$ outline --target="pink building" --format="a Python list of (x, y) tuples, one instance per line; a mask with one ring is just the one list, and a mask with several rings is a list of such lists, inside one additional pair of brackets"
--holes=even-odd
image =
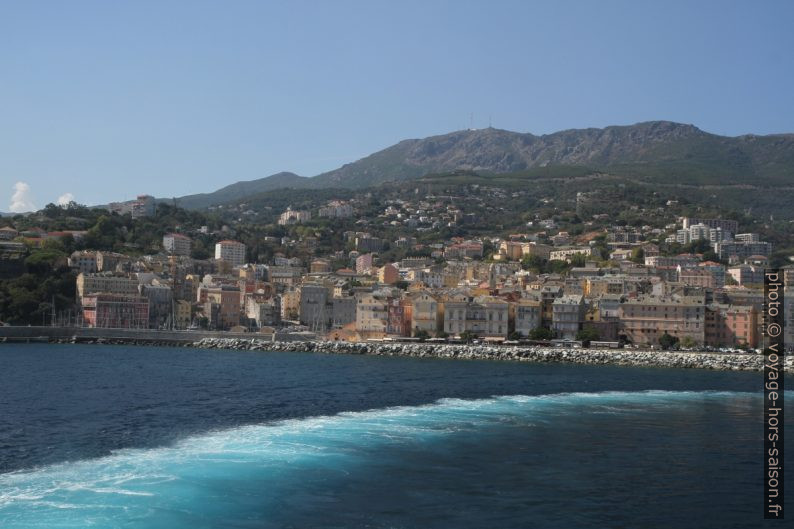
[(83, 315), (86, 323), (89, 327), (112, 328), (149, 328), (149, 302), (145, 297), (103, 293), (96, 293), (83, 296), (82, 301)]
[(373, 265), (373, 254), (365, 254), (360, 256), (356, 260), (356, 273), (361, 274), (367, 274), (371, 272)]
[(397, 336), (411, 336), (411, 329), (410, 325), (411, 319), (411, 305), (404, 300), (396, 299), (392, 299), (388, 301), (387, 309), (388, 313), (387, 328), (387, 334)]

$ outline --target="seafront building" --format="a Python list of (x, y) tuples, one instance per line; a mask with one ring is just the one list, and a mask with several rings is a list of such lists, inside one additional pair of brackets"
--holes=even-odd
[(150, 328), (149, 301), (145, 297), (130, 295), (106, 293), (92, 293), (81, 298), (84, 323), (89, 327), (110, 328), (126, 328), (145, 329)]
[[(419, 237), (401, 235), (390, 241), (371, 230), (342, 232), (345, 248), (322, 253), (316, 231), (305, 229), (300, 239), (267, 236), (264, 242), (274, 249), (264, 262), (249, 263), (245, 244), (234, 240), (234, 230), (202, 231), (200, 236), (215, 239), (215, 259), (191, 259), (191, 237), (174, 231), (163, 236), (161, 253), (136, 257), (116, 252), (84, 250), (72, 251), (66, 262), (76, 275), (77, 300), (82, 324), (100, 327), (199, 329), (245, 332), (279, 332), (286, 328), (322, 339), (337, 340), (427, 339), (432, 338), (498, 341), (524, 339), (539, 335), (567, 341), (596, 336), (602, 340), (656, 346), (668, 335), (686, 345), (722, 347), (756, 347), (760, 344), (763, 270), (772, 246), (755, 233), (740, 232), (736, 221), (717, 219), (685, 219), (653, 233), (656, 240), (678, 240), (680, 234), (696, 248), (710, 247), (709, 255), (669, 252), (670, 246), (648, 243), (646, 227), (609, 226), (595, 243), (558, 228), (554, 219), (536, 219), (535, 232), (513, 234), (508, 237), (452, 238), (446, 241), (421, 243)], [(386, 204), (382, 223), (431, 228), (434, 222), (464, 223), (468, 217), (453, 207), (434, 220), (431, 204), (407, 209), (397, 202)], [(22, 241), (3, 240), (1, 274), (20, 274), (23, 269), (12, 252), (25, 251)], [(319, 209), (322, 219), (347, 218), (353, 207), (349, 201), (331, 201)], [(41, 230), (17, 231), (7, 227), (3, 233), (16, 233), (34, 247), (50, 234)], [(286, 223), (302, 223), (312, 218), (306, 212), (289, 209), (281, 217)], [(360, 221), (363, 230), (372, 228), (365, 219)], [(395, 247), (403, 256), (392, 260)]]
[(705, 344), (706, 316), (706, 310), (705, 299), (698, 297), (676, 296), (665, 297), (653, 296), (642, 296), (637, 298), (627, 300), (620, 305), (618, 317), (622, 334), (633, 343), (646, 344), (658, 344), (662, 335), (667, 334), (678, 338), (683, 341), (690, 341), (694, 344)]

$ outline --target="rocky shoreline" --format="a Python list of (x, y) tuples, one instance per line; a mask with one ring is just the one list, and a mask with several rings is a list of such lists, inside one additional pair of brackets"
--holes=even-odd
[[(311, 352), (331, 354), (352, 354), (386, 356), (403, 356), (429, 358), (557, 363), (571, 363), (597, 365), (613, 365), (643, 367), (686, 368), (743, 371), (762, 371), (764, 355), (752, 354), (663, 351), (624, 349), (611, 350), (534, 347), (515, 347), (480, 345), (462, 345), (415, 343), (359, 343), (337, 342), (275, 342), (253, 339), (204, 338), (191, 345), (198, 348), (288, 352)], [(794, 357), (786, 356), (785, 369), (788, 373), (794, 363)]]

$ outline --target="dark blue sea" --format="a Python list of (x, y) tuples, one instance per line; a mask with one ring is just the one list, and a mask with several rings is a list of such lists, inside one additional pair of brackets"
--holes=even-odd
[[(552, 365), (292, 353), (259, 353), (147, 347), (0, 344), (0, 526), (4, 528), (561, 528), (745, 528), (770, 526), (762, 521), (762, 406), (760, 374), (598, 366)], [(790, 419), (787, 450), (794, 455)]]

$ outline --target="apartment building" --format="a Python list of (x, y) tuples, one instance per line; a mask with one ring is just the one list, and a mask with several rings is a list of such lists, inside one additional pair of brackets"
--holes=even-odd
[(303, 273), (303, 269), (291, 266), (268, 266), (268, 281), (274, 285), (291, 286), (298, 284), (302, 279)]
[(682, 226), (684, 229), (688, 229), (692, 226), (697, 225), (704, 225), (710, 228), (719, 228), (731, 234), (736, 234), (738, 230), (738, 221), (726, 219), (709, 219), (705, 218), (683, 217), (682, 219)]
[(626, 278), (621, 276), (606, 276), (604, 277), (589, 277), (585, 279), (583, 288), (585, 296), (594, 298), (605, 295), (621, 295), (626, 293)]
[(410, 317), (410, 329), (414, 335), (417, 331), (424, 331), (434, 337), (443, 324), (440, 317), (439, 306), (438, 300), (433, 296), (426, 292), (418, 292), (408, 295), (408, 300), (411, 306)]
[(705, 340), (705, 304), (703, 298), (683, 297), (642, 296), (637, 298), (627, 300), (620, 305), (619, 318), (621, 322), (621, 332), (630, 343), (658, 345), (660, 336), (666, 333), (682, 340), (687, 337), (699, 344), (703, 344)]
[(740, 262), (752, 256), (769, 256), (772, 252), (772, 246), (770, 242), (756, 241), (723, 241), (725, 242), (716, 243), (714, 248), (720, 259), (725, 259), (734, 262)]
[(735, 283), (742, 286), (749, 285), (763, 285), (764, 281), (764, 269), (763, 267), (746, 264), (742, 264), (728, 268), (728, 275), (733, 279)]
[(726, 267), (719, 263), (711, 261), (706, 261), (698, 264), (698, 267), (711, 273), (714, 278), (716, 288), (721, 288), (725, 285), (726, 275)]
[(331, 300), (331, 328), (337, 329), (343, 327), (356, 321), (357, 307), (357, 298), (350, 296), (335, 295)]
[(660, 255), (648, 256), (644, 257), (644, 262), (645, 266), (660, 268), (661, 267), (675, 267), (689, 268), (698, 266), (700, 260), (696, 255), (690, 254), (681, 254), (674, 256), (664, 256)]
[(314, 259), (310, 264), (309, 270), (311, 274), (326, 274), (331, 272), (331, 265), (329, 260), (325, 259)]
[(253, 320), (258, 328), (277, 325), (281, 323), (281, 309), (278, 297), (271, 296), (264, 294), (253, 293), (245, 295), (245, 314), (248, 319)]
[(353, 206), (347, 202), (335, 200), (330, 202), (325, 206), (319, 208), (319, 217), (330, 218), (349, 218), (353, 216)]
[(165, 252), (172, 255), (187, 256), (191, 255), (192, 242), (190, 238), (182, 234), (174, 233), (170, 233), (163, 236), (163, 245)]
[(588, 256), (592, 255), (592, 248), (588, 246), (584, 246), (580, 247), (573, 247), (561, 248), (549, 251), (549, 260), (571, 261), (569, 260), (577, 255)]
[(369, 253), (357, 257), (355, 263), (355, 270), (357, 274), (369, 274), (373, 267), (373, 255)]
[(718, 304), (713, 304), (706, 307), (705, 344), (713, 346), (746, 347), (757, 348), (759, 343), (758, 322), (759, 312), (752, 306), (734, 306)]
[(85, 274), (82, 273), (77, 276), (76, 285), (78, 299), (82, 301), (85, 296), (96, 293), (102, 293), (115, 294), (127, 296), (137, 296), (139, 293), (139, 283), (137, 279), (131, 278), (126, 276), (107, 273)]
[(397, 268), (391, 264), (387, 264), (382, 267), (378, 269), (378, 281), (382, 284), (386, 284), (390, 285), (396, 283), (400, 280), (400, 276), (399, 272)]
[(523, 255), (523, 248), (524, 244), (520, 242), (508, 241), (501, 241), (499, 248), (499, 255), (508, 260), (518, 261), (522, 259)]
[(331, 294), (326, 286), (315, 284), (303, 284), (298, 289), (300, 298), (299, 313), (299, 320), (301, 324), (308, 326), (310, 330), (321, 332), (326, 331), (329, 325), (328, 323), (331, 318), (328, 302)]
[(366, 234), (355, 237), (355, 249), (360, 252), (379, 252), (383, 247), (383, 239)]
[(475, 241), (463, 241), (465, 242), (455, 243), (445, 247), (443, 253), (444, 257), (448, 259), (481, 258), (483, 255), (483, 246), (481, 242)]
[(478, 296), (473, 298), (463, 295), (455, 295), (444, 301), (444, 331), (451, 335), (460, 335), (464, 330), (482, 337), (506, 338), (509, 331), (509, 304), (505, 300), (489, 296)]
[(697, 268), (681, 268), (680, 265), (677, 269), (678, 278), (678, 282), (682, 283), (689, 286), (694, 286), (706, 288), (717, 288), (717, 281), (713, 274), (708, 270), (699, 267)]
[(169, 286), (157, 283), (152, 283), (148, 284), (142, 284), (139, 288), (142, 296), (148, 300), (149, 308), (150, 328), (159, 328), (167, 324), (173, 324), (173, 293)]
[(206, 287), (201, 287), (204, 291), (205, 307), (205, 314), (209, 317), (212, 327), (222, 330), (228, 330), (233, 327), (238, 326), (240, 322), (241, 306), (241, 301), (240, 290), (237, 285), (225, 284)]
[(244, 244), (237, 241), (229, 240), (223, 240), (215, 244), (215, 259), (219, 261), (223, 261), (234, 267), (242, 266), (246, 260), (246, 247)]
[(370, 335), (385, 335), (388, 327), (388, 298), (383, 296), (372, 293), (364, 293), (357, 296), (356, 315), (356, 331)]
[(514, 315), (514, 330), (523, 336), (528, 337), (533, 330), (541, 326), (541, 304), (540, 300), (534, 299), (520, 299), (513, 305)]
[(290, 225), (303, 223), (308, 222), (311, 218), (311, 212), (303, 210), (293, 210), (289, 208), (281, 214), (278, 221), (278, 225)]
[(192, 303), (189, 301), (180, 299), (175, 302), (174, 307), (174, 328), (180, 330), (189, 328), (191, 326), (193, 313), (192, 308)]
[(103, 272), (128, 271), (131, 258), (127, 255), (121, 253), (100, 251), (96, 253), (97, 265), (97, 271)]
[(87, 274), (95, 273), (98, 271), (97, 264), (97, 252), (89, 251), (75, 251), (70, 256), (68, 260), (68, 266), (73, 269), (75, 269), (78, 273)]
[(135, 219), (153, 216), (156, 210), (156, 202), (153, 196), (145, 195), (138, 195), (136, 199), (131, 201), (110, 203), (108, 206), (108, 210), (122, 215), (129, 214)]
[(281, 316), (282, 320), (299, 320), (300, 300), (300, 293), (296, 290), (288, 290), (280, 294), (280, 300)]
[(88, 327), (105, 328), (122, 328), (129, 329), (133, 328), (142, 329), (149, 328), (149, 303), (146, 298), (135, 295), (104, 293), (91, 293), (82, 298), (82, 307), (84, 322)]
[(411, 312), (412, 308), (408, 300), (396, 298), (392, 298), (387, 301), (387, 309), (388, 313), (387, 324), (387, 335), (406, 337), (411, 336)]
[(580, 330), (585, 318), (586, 307), (583, 295), (574, 295), (566, 294), (554, 300), (552, 304), (552, 328), (557, 338), (568, 339), (575, 339), (577, 334)]
[(548, 260), (550, 257), (550, 253), (553, 249), (553, 247), (549, 245), (541, 244), (532, 242), (522, 244), (522, 250), (523, 256), (536, 256), (540, 258)]

